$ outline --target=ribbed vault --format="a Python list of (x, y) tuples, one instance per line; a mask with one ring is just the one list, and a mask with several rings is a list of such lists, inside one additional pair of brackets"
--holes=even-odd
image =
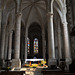
[(24, 19), (25, 23), (25, 25), (30, 24), (33, 22), (37, 21), (41, 24), (46, 22), (46, 5), (44, 0), (22, 0), (22, 11), (23, 15), (22, 18)]

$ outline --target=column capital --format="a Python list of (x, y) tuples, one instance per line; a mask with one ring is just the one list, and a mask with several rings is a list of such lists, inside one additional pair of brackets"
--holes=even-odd
[(48, 12), (47, 15), (48, 16), (53, 16), (53, 13), (52, 12)]
[(18, 15), (22, 16), (22, 13), (16, 13), (16, 16), (20, 16)]
[(13, 32), (13, 30), (9, 31), (9, 34), (12, 34)]
[(13, 33), (13, 30), (11, 30), (11, 33)]
[(69, 23), (67, 22), (62, 22), (63, 25), (67, 25)]

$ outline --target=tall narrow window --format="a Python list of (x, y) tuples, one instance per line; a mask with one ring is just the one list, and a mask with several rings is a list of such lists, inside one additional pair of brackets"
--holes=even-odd
[(34, 53), (38, 53), (38, 39), (36, 37), (34, 40)]
[(27, 43), (28, 55), (30, 52), (30, 39), (28, 37), (27, 42)]

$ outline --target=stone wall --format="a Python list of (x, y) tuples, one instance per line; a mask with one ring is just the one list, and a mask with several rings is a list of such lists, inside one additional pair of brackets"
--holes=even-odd
[[(72, 31), (72, 29), (74, 25), (74, 11), (73, 13), (74, 8), (73, 10), (74, 4), (71, 4), (74, 2), (71, 2), (75, 0), (67, 0), (67, 19), (69, 31), (69, 35)], [(74, 52), (75, 48), (75, 37), (70, 35), (70, 41), (71, 51), (72, 57), (74, 60), (75, 56)]]

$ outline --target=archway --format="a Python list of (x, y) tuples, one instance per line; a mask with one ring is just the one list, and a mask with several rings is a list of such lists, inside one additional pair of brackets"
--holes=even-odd
[[(28, 29), (28, 37), (30, 40), (30, 52), (28, 54), (28, 58), (32, 58), (36, 55), (37, 58), (42, 58), (43, 57), (42, 50), (42, 30), (39, 24), (37, 23), (32, 23)], [(38, 44), (37, 47), (38, 47), (36, 51), (34, 47), (35, 47), (35, 42), (34, 44), (35, 40), (36, 39), (38, 40)], [(37, 43), (37, 42), (36, 41), (36, 43)]]
[(20, 42), (20, 56), (21, 62), (23, 65), (23, 61), (25, 60), (25, 27), (22, 21), (21, 24), (21, 29)]

